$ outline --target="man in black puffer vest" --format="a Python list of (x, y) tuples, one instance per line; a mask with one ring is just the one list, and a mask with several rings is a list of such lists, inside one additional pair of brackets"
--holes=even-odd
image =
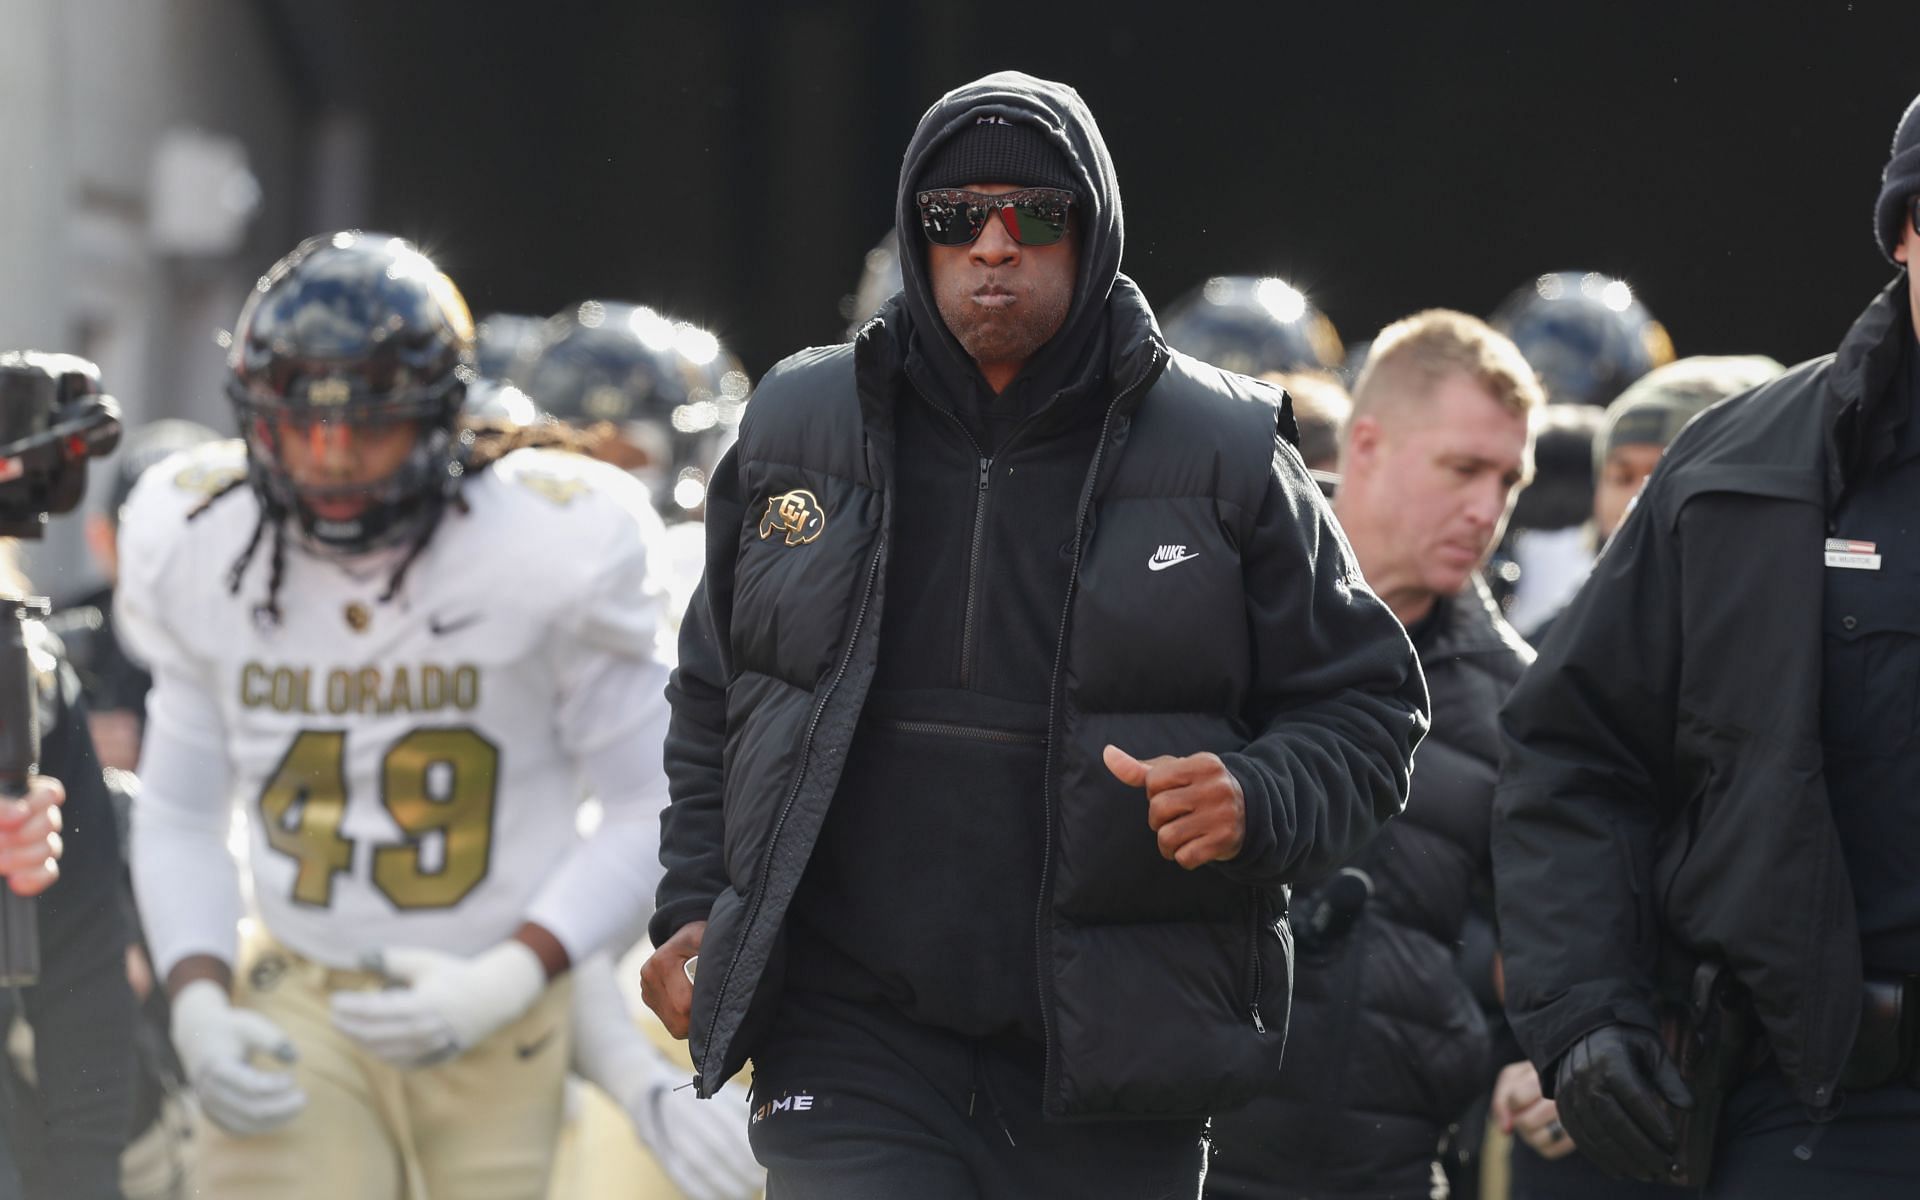
[(1421, 1200), (1448, 1194), (1437, 1158), (1442, 1135), (1490, 1081), (1489, 1033), (1473, 990), (1455, 970), (1454, 950), (1477, 886), (1491, 885), (1489, 833), (1498, 757), (1497, 710), (1533, 655), (1498, 613), (1478, 575), (1531, 468), (1530, 416), (1543, 401), (1536, 376), (1511, 342), (1472, 316), (1435, 309), (1383, 329), (1354, 390), (1353, 414), (1343, 438), (1342, 479), (1334, 506), (1369, 583), (1407, 626), (1432, 692), (1433, 733), (1422, 746), (1408, 809), (1336, 876), (1296, 898), (1297, 967), (1292, 1045), (1275, 1084), (1251, 1107), (1216, 1120), (1208, 1197)]
[(703, 1096), (754, 1058), (753, 1145), (780, 1197), (1193, 1196), (1203, 1167), (1203, 1121), (1251, 1097), (1278, 1069), (1290, 994), (1285, 884), (1343, 862), (1401, 808), (1427, 709), (1424, 684), (1406, 634), (1371, 590), (1295, 451), (1281, 393), (1169, 352), (1138, 289), (1119, 272), (1123, 229), (1115, 173), (1091, 116), (1071, 88), (1006, 72), (953, 91), (926, 113), (904, 158), (897, 208), (904, 287), (848, 345), (804, 351), (762, 380), (709, 496), (706, 574), (685, 621), (666, 756), (674, 793), (663, 823), (663, 881), (642, 994), (674, 1031), (689, 1034)]

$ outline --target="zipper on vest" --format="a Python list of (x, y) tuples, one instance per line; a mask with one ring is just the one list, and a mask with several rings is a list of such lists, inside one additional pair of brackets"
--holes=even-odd
[(1257, 892), (1251, 896), (1250, 919), (1249, 957), (1251, 969), (1252, 985), (1249, 1008), (1254, 1029), (1259, 1034), (1266, 1034), (1266, 1028), (1259, 1008), (1263, 989), (1263, 975), (1259, 951), (1261, 928), (1261, 899)]
[[(737, 937), (724, 974), (714, 996), (712, 1016), (706, 1041), (709, 1055), (714, 1051), (714, 1039), (726, 995), (765, 898), (768, 878), (775, 848), (804, 780), (815, 735), (825, 707), (844, 676), (858, 642), (870, 607), (879, 565), (885, 553), (886, 540), (884, 534), (877, 543), (869, 565), (866, 584), (847, 645), (833, 677), (814, 706), (806, 728), (796, 771), (762, 855), (753, 901)], [(697, 1095), (707, 1099), (717, 1091), (718, 1080), (711, 1091), (706, 1085), (704, 1069), (695, 1079)]]
[(869, 718), (866, 723), (873, 727), (889, 731), (933, 736), (959, 738), (1011, 745), (1043, 745), (1047, 739), (1043, 734), (953, 723), (884, 718)]
[(1053, 1074), (1052, 1020), (1048, 1010), (1049, 974), (1045, 953), (1045, 924), (1049, 901), (1053, 807), (1055, 741), (1054, 732), (1058, 718), (1059, 692), (1073, 597), (1084, 552), (1084, 534), (1094, 492), (1110, 435), (1111, 422), (1121, 403), (1154, 377), (1161, 356), (1155, 351), (1139, 377), (1114, 397), (1104, 416), (1091, 467), (1082, 490), (1075, 521), (1074, 548), (1059, 627), (1053, 671), (1050, 677), (1043, 798), (1043, 839), (1042, 872), (1035, 914), (1036, 981), (1039, 994), (1043, 1051), (1042, 1106), (1044, 1111)]
[(970, 686), (973, 663), (981, 564), (984, 548), (992, 459), (982, 455), (978, 461), (979, 470), (964, 615), (959, 683), (962, 688)]

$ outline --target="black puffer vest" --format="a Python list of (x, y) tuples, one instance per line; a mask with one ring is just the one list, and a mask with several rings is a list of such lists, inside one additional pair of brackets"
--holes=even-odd
[[(1276, 419), (1288, 422), (1271, 389), (1166, 351), (1133, 285), (1122, 278), (1112, 297), (1113, 388), (1077, 515), (1076, 565), (1062, 605), (1063, 647), (1053, 670), (1043, 888), (1034, 928), (1047, 1056), (1045, 1109), (1050, 1115), (1197, 1115), (1246, 1100), (1277, 1069), (1286, 1027), (1291, 966), (1283, 888), (1244, 886), (1213, 870), (1185, 871), (1161, 858), (1144, 820), (1144, 799), (1108, 774), (1100, 754), (1109, 741), (1149, 754), (1239, 750), (1251, 739), (1244, 713), (1254, 670), (1240, 560), (1274, 467)], [(725, 631), (727, 725), (724, 761), (725, 867), (731, 883), (711, 905), (695, 993), (692, 1038), (703, 1094), (709, 1094), (743, 1062), (777, 982), (781, 923), (832, 799), (874, 669), (890, 527), (891, 415), (903, 355), (881, 321), (851, 345), (806, 351), (777, 366), (759, 385), (733, 454), (745, 509), (735, 545), (710, 546), (706, 594), (715, 628)], [(1175, 573), (1147, 569), (1162, 545), (1183, 545), (1193, 557)]]

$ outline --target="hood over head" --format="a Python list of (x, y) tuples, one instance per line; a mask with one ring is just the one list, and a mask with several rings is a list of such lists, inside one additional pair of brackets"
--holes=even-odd
[[(1059, 155), (1017, 147), (999, 156), (1004, 160), (1041, 163), (1048, 174), (1063, 168), (1071, 174), (1079, 266), (1072, 303), (1063, 326), (1023, 369), (1021, 378), (1061, 379), (1100, 330), (1109, 295), (1119, 274), (1124, 239), (1120, 192), (1111, 159), (1091, 112), (1073, 88), (1015, 71), (1002, 71), (956, 88), (936, 102), (922, 117), (906, 151), (899, 178), (896, 212), (903, 289), (912, 327), (926, 355), (938, 361), (942, 373), (961, 372), (960, 378), (980, 378), (971, 358), (946, 327), (934, 301), (927, 269), (927, 241), (921, 228), (915, 192), (922, 186), (956, 186), (956, 180), (924, 178), (932, 168), (946, 169), (953, 157), (941, 155), (949, 140), (989, 118), (1035, 128)], [(964, 182), (1036, 185), (1054, 180), (1032, 179), (977, 179)]]

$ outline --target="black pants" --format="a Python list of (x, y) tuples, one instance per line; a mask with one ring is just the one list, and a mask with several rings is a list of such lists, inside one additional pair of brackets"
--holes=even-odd
[(1722, 1122), (1722, 1138), (1707, 1196), (1711, 1200), (1864, 1200), (1920, 1196), (1920, 1089), (1901, 1084), (1845, 1095), (1838, 1116), (1816, 1127), (1776, 1068), (1771, 1067), (1739, 1087), (1730, 1097)]
[(1106, 1200), (1188, 1200), (1198, 1195), (1205, 1169), (1202, 1120), (1044, 1123), (1040, 1115), (1042, 1065), (1040, 1048), (1018, 1037), (977, 1040), (911, 1022), (889, 1007), (790, 991), (754, 1059), (750, 1140), (757, 1158), (769, 1170), (767, 1200), (985, 1200), (1096, 1197)]

